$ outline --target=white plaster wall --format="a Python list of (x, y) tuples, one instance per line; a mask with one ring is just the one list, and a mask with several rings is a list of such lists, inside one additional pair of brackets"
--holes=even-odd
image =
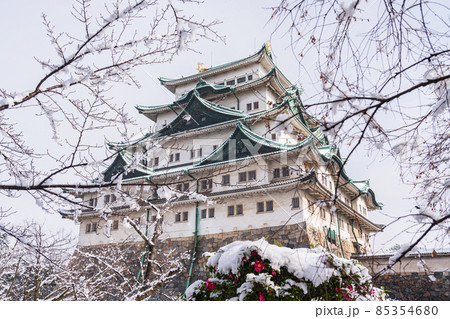
[[(251, 74), (253, 75), (253, 80), (254, 80), (262, 76), (261, 70), (259, 65), (255, 63), (249, 65), (238, 68), (227, 72), (223, 72), (219, 74), (211, 75), (206, 74), (202, 79), (209, 83), (215, 84), (224, 83), (227, 81), (239, 78), (243, 76), (247, 76)], [(195, 87), (199, 80), (197, 80), (178, 86), (175, 91), (175, 97), (176, 99)]]

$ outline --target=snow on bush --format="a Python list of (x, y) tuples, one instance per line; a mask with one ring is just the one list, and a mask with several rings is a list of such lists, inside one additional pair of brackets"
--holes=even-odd
[(186, 291), (184, 298), (188, 300), (318, 300), (385, 300), (387, 297), (383, 289), (373, 287), (367, 269), (356, 261), (340, 258), (326, 251), (320, 246), (313, 249), (300, 248), (292, 249), (269, 244), (264, 238), (257, 241), (236, 241), (219, 249), (216, 253), (208, 254), (209, 258), (207, 264), (210, 275), (206, 281), (199, 280), (190, 285)]

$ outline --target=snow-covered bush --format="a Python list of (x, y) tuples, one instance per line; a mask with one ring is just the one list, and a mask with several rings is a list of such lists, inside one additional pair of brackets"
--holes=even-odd
[(258, 300), (262, 301), (277, 300), (384, 300), (388, 297), (383, 289), (373, 287), (368, 270), (357, 261), (340, 258), (326, 251), (321, 247), (310, 249), (303, 248), (293, 249), (269, 244), (264, 238), (257, 241), (236, 241), (219, 249), (216, 253), (208, 254), (209, 258), (207, 264), (210, 275), (208, 279), (195, 281), (186, 291), (184, 298), (188, 300)]

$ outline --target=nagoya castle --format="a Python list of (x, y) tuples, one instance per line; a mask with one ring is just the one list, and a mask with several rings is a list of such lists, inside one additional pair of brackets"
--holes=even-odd
[[(148, 118), (152, 131), (133, 141), (109, 143), (110, 148), (118, 152), (117, 156), (103, 175), (104, 182), (115, 180), (121, 183), (120, 191), (107, 189), (102, 192), (87, 192), (81, 195), (84, 203), (93, 208), (78, 213), (77, 219), (80, 223), (79, 248), (84, 249), (127, 243), (135, 243), (142, 246), (143, 241), (133, 228), (128, 227), (123, 221), (126, 216), (135, 221), (143, 231), (151, 232), (158, 209), (164, 218), (158, 246), (187, 252), (199, 257), (187, 262), (186, 271), (180, 278), (185, 281), (191, 262), (194, 266), (194, 274), (202, 268), (201, 255), (236, 240), (255, 240), (264, 237), (270, 242), (290, 247), (308, 247), (312, 245), (321, 245), (334, 253), (349, 258), (354, 253), (370, 252), (369, 236), (382, 228), (370, 221), (371, 211), (382, 209), (367, 180), (355, 180), (342, 169), (344, 161), (337, 146), (331, 144), (319, 126), (319, 121), (308, 114), (302, 105), (299, 89), (288, 80), (274, 63), (269, 45), (264, 45), (257, 53), (240, 60), (205, 69), (198, 67), (198, 73), (176, 79), (160, 78), (161, 84), (174, 94), (174, 101), (168, 104), (153, 106), (137, 105), (138, 112)], [(123, 191), (138, 199), (137, 204), (121, 196)], [(168, 202), (164, 193), (176, 195)], [(64, 217), (73, 218), (73, 213), (64, 213)]]

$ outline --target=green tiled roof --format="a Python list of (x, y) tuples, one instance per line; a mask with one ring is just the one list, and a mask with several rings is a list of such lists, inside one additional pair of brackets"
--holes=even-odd
[(240, 119), (246, 117), (243, 112), (223, 107), (201, 98), (199, 94), (194, 90), (189, 101), (186, 106), (178, 116), (173, 121), (156, 133), (153, 137), (158, 137), (171, 135), (177, 133), (221, 123), (232, 120)]
[(216, 163), (225, 162), (236, 159), (251, 157), (258, 155), (296, 148), (297, 145), (281, 144), (267, 139), (254, 133), (245, 125), (241, 122), (238, 122), (234, 131), (229, 138), (212, 153), (201, 161), (197, 166), (207, 165)]

